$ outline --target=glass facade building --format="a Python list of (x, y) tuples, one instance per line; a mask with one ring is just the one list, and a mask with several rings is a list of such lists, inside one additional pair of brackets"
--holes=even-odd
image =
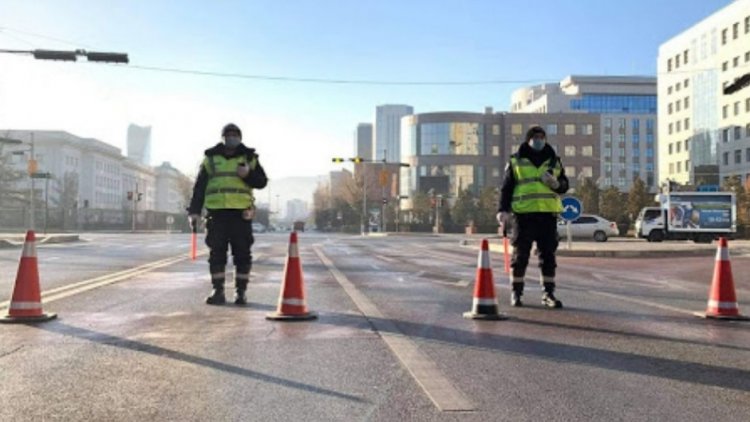
[(624, 95), (602, 94), (584, 94), (579, 98), (570, 100), (570, 109), (576, 111), (585, 111), (589, 113), (614, 114), (645, 114), (656, 113), (657, 105), (657, 99), (656, 95)]

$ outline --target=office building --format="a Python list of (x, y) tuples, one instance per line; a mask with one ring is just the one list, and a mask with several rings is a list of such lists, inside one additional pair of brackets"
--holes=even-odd
[(373, 125), (370, 123), (360, 123), (357, 127), (355, 135), (354, 155), (365, 160), (372, 160), (373, 156)]
[(399, 162), (401, 154), (401, 118), (414, 113), (413, 107), (406, 105), (382, 105), (376, 107), (373, 132), (373, 149), (372, 156), (374, 160), (380, 161), (384, 159), (388, 162)]
[(151, 164), (151, 126), (140, 126), (133, 124), (128, 125), (127, 138), (127, 157), (134, 161), (147, 166)]

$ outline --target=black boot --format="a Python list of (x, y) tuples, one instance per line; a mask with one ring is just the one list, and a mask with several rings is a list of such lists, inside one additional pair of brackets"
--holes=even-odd
[(555, 283), (544, 283), (544, 293), (542, 299), (542, 304), (547, 307), (552, 308), (563, 308), (561, 301), (557, 300), (554, 295)]
[(217, 283), (212, 284), (214, 287), (212, 291), (210, 296), (206, 298), (206, 303), (210, 305), (218, 305), (225, 304), (226, 302), (224, 287), (223, 282), (221, 284)]
[(246, 305), (247, 303), (246, 292), (246, 284), (237, 284), (236, 289), (235, 301), (233, 302), (237, 305)]
[(521, 297), (523, 294), (524, 283), (512, 283), (511, 304), (512, 307), (522, 307), (523, 305), (522, 300), (521, 302)]

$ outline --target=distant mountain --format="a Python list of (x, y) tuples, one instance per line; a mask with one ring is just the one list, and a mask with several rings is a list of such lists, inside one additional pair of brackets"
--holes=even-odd
[(293, 199), (299, 199), (308, 203), (308, 207), (312, 208), (312, 199), (313, 193), (317, 187), (319, 182), (327, 180), (328, 175), (319, 175), (321, 176), (301, 177), (291, 177), (275, 179), (270, 179), (267, 187), (261, 191), (257, 191), (256, 198), (259, 203), (271, 203), (273, 209), (277, 209), (277, 201), (282, 210), (286, 210), (286, 202)]

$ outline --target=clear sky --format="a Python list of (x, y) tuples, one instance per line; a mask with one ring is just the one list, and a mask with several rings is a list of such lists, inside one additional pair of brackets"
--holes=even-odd
[[(417, 113), (440, 111), (483, 111), (485, 106), (507, 111), (513, 89), (541, 82), (556, 82), (570, 74), (611, 75), (655, 75), (658, 46), (727, 4), (731, 0), (417, 0), (411, 1), (287, 0), (199, 1), (127, 0), (0, 0), (0, 49), (81, 49), (129, 53), (131, 66), (41, 61), (27, 56), (0, 54), (0, 129), (54, 129), (103, 140), (125, 150), (127, 124), (152, 125), (152, 155), (155, 165), (167, 160), (189, 174), (196, 171), (203, 150), (219, 140), (220, 128), (231, 120), (242, 127), (246, 143), (256, 148), (270, 178), (320, 175), (334, 169), (330, 157), (353, 155), (353, 134), (358, 122), (372, 122), (376, 104), (401, 103), (413, 105)], [(347, 80), (394, 81), (493, 81), (497, 83), (466, 85), (396, 85), (311, 83), (194, 75), (147, 70), (144, 66), (237, 74)]]

